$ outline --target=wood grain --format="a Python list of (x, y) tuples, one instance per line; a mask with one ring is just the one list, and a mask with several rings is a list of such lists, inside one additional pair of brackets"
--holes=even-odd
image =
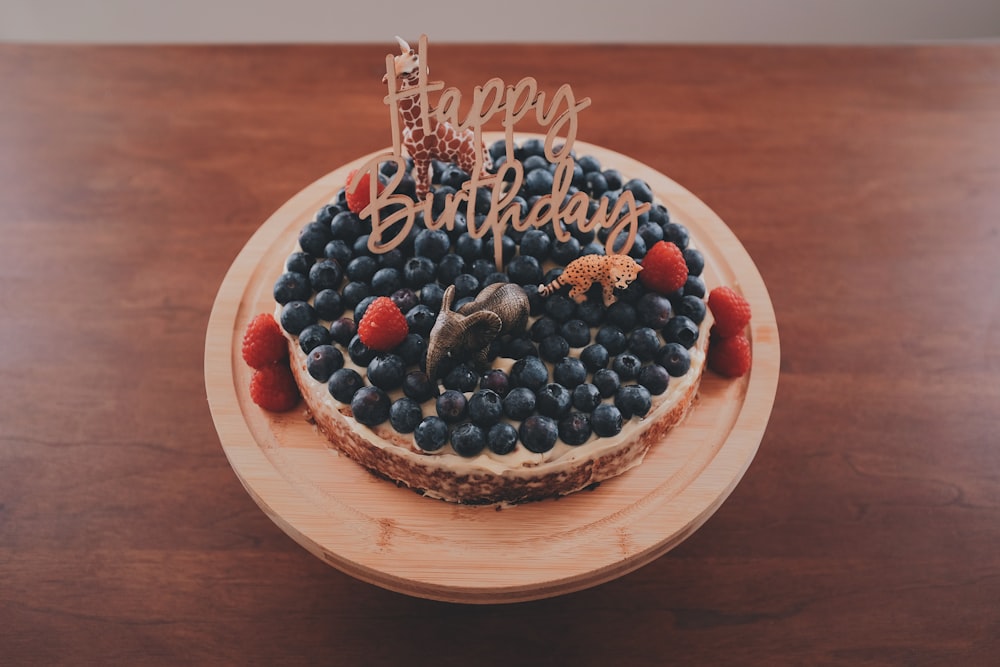
[[(728, 500), (698, 531), (664, 556), (616, 580), (569, 595), (511, 605), (456, 605), (400, 595), (343, 574), (307, 553), (263, 514), (244, 489), (219, 445), (204, 387), (205, 334), (218, 286), (248, 238), (284, 201), (336, 166), (391, 143), (379, 79), (392, 45), (103, 47), (0, 45), (0, 614), (0, 655), (4, 664), (521, 664), (728, 664), (991, 665), (1000, 653), (1000, 454), (996, 434), (1000, 389), (1000, 151), (1000, 46), (993, 44), (838, 48), (519, 45), (498, 53), (491, 45), (443, 46), (432, 36), (432, 76), (467, 91), (494, 75), (510, 81), (533, 75), (545, 91), (567, 82), (594, 104), (581, 114), (580, 139), (632, 156), (681, 183), (720, 215), (748, 250), (766, 283), (781, 331), (781, 377), (771, 418), (754, 461)], [(512, 563), (498, 550), (488, 564), (501, 569)]]
[[(722, 283), (741, 290), (752, 304), (753, 373), (734, 382), (706, 373), (694, 412), (662, 442), (654, 445), (642, 466), (592, 492), (497, 511), (491, 507), (460, 507), (424, 498), (372, 477), (349, 459), (335, 455), (299, 412), (274, 416), (256, 407), (249, 396), (249, 371), (240, 354), (243, 331), (255, 314), (274, 310), (272, 286), (303, 225), (342, 187), (349, 173), (371, 159), (365, 155), (333, 171), (297, 194), (264, 223), (236, 258), (220, 288), (207, 332), (205, 371), (208, 396), (222, 444), (235, 471), (258, 505), (290, 536), (321, 559), (354, 576), (389, 589), (438, 600), (469, 603), (514, 602), (561, 595), (617, 578), (663, 555), (693, 533), (724, 502), (750, 464), (766, 427), (777, 384), (780, 359), (777, 327), (766, 287), (751, 259), (724, 222), (692, 194), (667, 177), (620, 154), (583, 142), (575, 143), (578, 154), (595, 156), (602, 165), (646, 181), (677, 222), (685, 225), (706, 259), (705, 279), (709, 289)], [(502, 550), (515, 564), (500, 570), (482, 566), (496, 550)]]

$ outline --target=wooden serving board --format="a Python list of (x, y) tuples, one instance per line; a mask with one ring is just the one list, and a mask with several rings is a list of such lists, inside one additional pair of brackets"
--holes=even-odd
[(367, 156), (328, 174), (298, 193), (261, 226), (234, 261), (218, 293), (207, 330), (205, 371), (208, 400), (224, 451), (244, 487), (266, 514), (295, 541), (333, 566), (357, 578), (399, 592), (432, 599), (468, 603), (512, 602), (555, 596), (612, 580), (651, 562), (682, 542), (708, 519), (732, 491), (754, 458), (771, 412), (779, 373), (779, 343), (773, 308), (761, 276), (738, 239), (705, 204), (669, 178), (621, 154), (576, 141), (576, 154), (597, 156), (603, 166), (646, 180), (677, 222), (684, 224), (707, 261), (703, 276), (710, 287), (727, 284), (741, 291), (752, 305), (753, 369), (744, 379), (726, 380), (706, 371), (696, 405), (684, 422), (650, 450), (643, 465), (596, 488), (559, 499), (503, 508), (462, 506), (426, 498), (379, 479), (331, 449), (298, 410), (276, 416), (255, 407), (247, 394), (251, 372), (241, 359), (241, 338), (247, 323), (257, 313), (273, 311), (272, 287), (296, 241), (299, 229), (343, 186), (348, 172), (371, 157)]

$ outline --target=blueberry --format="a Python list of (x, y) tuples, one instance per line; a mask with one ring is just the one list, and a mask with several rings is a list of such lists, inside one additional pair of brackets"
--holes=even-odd
[(544, 261), (549, 255), (552, 245), (551, 238), (545, 231), (538, 229), (531, 229), (525, 233), (521, 240), (520, 247), (520, 252), (522, 256), (529, 256), (535, 259), (539, 262)]
[(347, 368), (342, 368), (333, 372), (328, 382), (328, 389), (330, 394), (338, 401), (342, 403), (350, 403), (357, 390), (364, 386), (363, 378), (355, 370)]
[(404, 286), (402, 276), (398, 270), (394, 268), (381, 268), (371, 277), (371, 285), (373, 293), (380, 296), (389, 296)]
[(660, 345), (660, 339), (656, 331), (648, 327), (640, 327), (633, 330), (627, 337), (628, 349), (637, 357), (643, 361), (651, 361), (655, 357)]
[(598, 342), (583, 349), (580, 354), (580, 360), (588, 371), (593, 372), (607, 367), (610, 357), (609, 353), (605, 347)]
[(482, 389), (473, 393), (468, 402), (468, 408), (469, 416), (473, 423), (485, 428), (490, 426), (499, 421), (503, 413), (503, 400), (500, 395), (490, 389)]
[(429, 380), (425, 372), (418, 370), (409, 372), (404, 378), (403, 383), (403, 391), (404, 395), (420, 403), (427, 401), (436, 396), (438, 392), (437, 386)]
[(640, 179), (636, 178), (628, 181), (622, 186), (622, 190), (631, 192), (637, 202), (642, 202), (651, 203), (653, 200), (653, 193), (648, 183)]
[(537, 357), (529, 356), (516, 361), (512, 367), (510, 374), (511, 384), (516, 387), (526, 387), (531, 390), (536, 391), (546, 384), (548, 380), (548, 370), (542, 361)]
[(554, 242), (550, 251), (550, 258), (557, 263), (565, 266), (580, 256), (581, 243), (576, 239), (571, 237), (566, 241), (558, 241)]
[(333, 341), (328, 329), (324, 326), (319, 324), (311, 324), (304, 328), (299, 334), (299, 345), (303, 352), (308, 355), (314, 348), (323, 345), (327, 345)]
[(673, 342), (665, 344), (658, 352), (656, 359), (658, 365), (662, 366), (667, 370), (668, 374), (674, 377), (680, 377), (686, 374), (690, 367), (690, 354), (687, 348), (679, 343)]
[(425, 451), (435, 451), (440, 449), (447, 442), (449, 434), (447, 424), (441, 418), (434, 416), (429, 416), (421, 421), (414, 431), (414, 439), (419, 448)]
[(465, 364), (459, 364), (447, 373), (443, 381), (444, 386), (448, 389), (452, 389), (464, 392), (469, 392), (474, 390), (478, 383), (478, 376), (471, 367)]
[(469, 174), (453, 164), (444, 168), (440, 177), (440, 183), (445, 186), (453, 188), (457, 190), (461, 189), (462, 185), (470, 178)]
[(442, 393), (436, 400), (436, 408), (438, 415), (448, 423), (455, 423), (460, 421), (466, 417), (467, 411), (467, 399), (461, 392), (449, 389)]
[(572, 394), (567, 388), (560, 384), (556, 383), (549, 383), (536, 393), (536, 404), (538, 412), (546, 416), (555, 418), (559, 418), (568, 414), (572, 404)]
[(299, 245), (304, 252), (314, 257), (318, 258), (324, 256), (324, 248), (333, 238), (328, 225), (314, 221), (305, 225), (301, 230), (298, 237)]
[(299, 300), (291, 301), (283, 305), (280, 315), (280, 321), (283, 328), (286, 332), (292, 335), (297, 335), (308, 326), (316, 323), (317, 319), (316, 313), (312, 305), (305, 301)]
[(421, 304), (412, 308), (405, 316), (410, 333), (416, 333), (427, 338), (434, 325), (437, 316), (425, 305)]
[(707, 292), (706, 285), (703, 279), (698, 276), (693, 276), (689, 274), (689, 275), (682, 290), (683, 296), (692, 296), (700, 298), (704, 298)]
[(290, 254), (285, 263), (285, 268), (287, 272), (297, 273), (307, 277), (310, 268), (316, 260), (316, 258), (302, 251), (297, 251)]
[(586, 414), (579, 412), (573, 412), (563, 418), (559, 421), (558, 428), (559, 437), (567, 444), (573, 446), (577, 446), (585, 442), (589, 439), (592, 432), (590, 421), (590, 417)]
[(342, 240), (353, 243), (361, 234), (362, 230), (362, 226), (360, 218), (352, 212), (348, 211), (343, 211), (334, 216), (329, 227), (333, 239)]
[(509, 391), (510, 387), (508, 375), (502, 369), (492, 369), (483, 375), (479, 385), (481, 389), (486, 389), (491, 390), (498, 394), (500, 397), (504, 397)]
[(621, 431), (623, 424), (623, 418), (619, 409), (613, 405), (607, 404), (601, 404), (593, 412), (590, 419), (591, 426), (594, 433), (601, 437), (611, 437), (617, 435)]
[(457, 239), (455, 245), (455, 252), (460, 256), (468, 263), (470, 263), (481, 257), (483, 252), (483, 238), (474, 238), (467, 232), (460, 235)]
[(583, 155), (577, 159), (577, 163), (581, 168), (584, 173), (600, 172), (600, 162), (596, 157), (589, 155)]
[(559, 323), (554, 319), (548, 316), (541, 316), (530, 327), (528, 332), (534, 342), (539, 342), (550, 336), (556, 335), (559, 328)]
[(406, 337), (394, 350), (395, 354), (399, 355), (406, 366), (410, 366), (419, 365), (424, 359), (427, 348), (427, 343), (425, 338), (419, 334), (410, 333)]
[(677, 342), (687, 348), (692, 347), (697, 340), (699, 333), (698, 325), (693, 322), (689, 317), (681, 315), (677, 315), (670, 320), (664, 328), (662, 332), (666, 342)]
[(423, 420), (422, 412), (420, 404), (409, 398), (404, 397), (396, 400), (391, 404), (389, 417), (390, 423), (395, 430), (400, 433), (410, 433), (414, 431)]
[(357, 365), (367, 367), (370, 362), (375, 358), (378, 352), (370, 348), (364, 344), (359, 335), (355, 335), (348, 344), (347, 348), (348, 354), (353, 362)]
[(510, 280), (506, 273), (494, 271), (486, 276), (481, 282), (481, 286), (484, 288), (489, 285), (497, 283), (509, 283)]
[(625, 301), (620, 300), (610, 306), (607, 310), (606, 318), (609, 323), (619, 328), (621, 331), (626, 332), (634, 328), (638, 320), (638, 316), (635, 307), (631, 304)]
[(336, 260), (330, 259), (323, 259), (316, 262), (311, 268), (309, 274), (309, 280), (314, 290), (318, 291), (326, 289), (338, 289), (344, 277), (344, 272), (340, 265)]
[(340, 294), (336, 290), (330, 289), (324, 289), (316, 294), (313, 304), (319, 319), (332, 322), (341, 316), (344, 312), (344, 308)]
[(549, 451), (554, 445), (558, 437), (558, 425), (552, 418), (540, 415), (531, 415), (522, 422), (519, 431), (520, 440), (529, 451), (537, 453), (543, 453)]
[(344, 240), (332, 240), (324, 247), (323, 255), (327, 258), (337, 261), (342, 267), (346, 267), (353, 257), (353, 252), (350, 246)]
[(501, 356), (513, 359), (522, 359), (529, 356), (537, 356), (538, 352), (531, 340), (525, 336), (519, 336), (512, 338), (502, 344), (501, 351)]
[(419, 303), (427, 307), (434, 312), (439, 312), (442, 304), (444, 290), (435, 282), (424, 284), (420, 290)]
[(506, 455), (513, 451), (516, 446), (518, 436), (517, 429), (509, 423), (502, 422), (493, 425), (487, 433), (486, 440), (488, 448), (493, 452), (499, 455)]
[(589, 172), (585, 174), (586, 190), (591, 197), (599, 199), (603, 195), (609, 190), (609, 184), (604, 174), (599, 172)]
[(692, 295), (684, 295), (681, 298), (676, 311), (678, 315), (682, 315), (687, 317), (693, 322), (699, 326), (702, 322), (706, 314), (706, 304), (702, 298)]
[(545, 337), (539, 344), (539, 353), (542, 359), (551, 363), (555, 363), (565, 357), (569, 352), (570, 348), (569, 343), (561, 336), (555, 335)]
[(576, 306), (576, 317), (591, 327), (599, 326), (605, 320), (605, 308), (599, 300), (588, 300)]
[(682, 251), (688, 247), (689, 243), (689, 231), (681, 224), (668, 221), (661, 225), (663, 232), (664, 240), (671, 242), (678, 246)]
[(352, 244), (352, 252), (355, 257), (368, 256), (374, 256), (374, 254), (369, 247), (369, 242), (370, 235), (366, 234), (355, 239)]
[(385, 268), (390, 268), (399, 271), (402, 280), (402, 273), (406, 259), (406, 255), (398, 247), (378, 255), (378, 259), (380, 267)]
[(602, 345), (610, 355), (616, 355), (622, 352), (626, 349), (627, 341), (625, 334), (617, 326), (605, 325), (599, 329), (595, 337), (595, 343)]
[(542, 280), (543, 276), (543, 271), (538, 259), (532, 256), (525, 255), (521, 255), (513, 258), (507, 265), (506, 271), (512, 282), (521, 285), (533, 285), (537, 286)]
[(414, 247), (415, 255), (419, 257), (426, 257), (435, 262), (440, 262), (448, 253), (450, 246), (450, 240), (446, 232), (440, 229), (436, 230), (424, 229), (419, 232), (414, 241)]
[(572, 403), (574, 408), (579, 411), (589, 413), (593, 411), (601, 402), (601, 395), (599, 390), (594, 384), (588, 383), (583, 383), (574, 388), (572, 394)]
[(657, 242), (663, 239), (663, 231), (661, 226), (654, 222), (646, 222), (639, 227), (637, 231), (637, 235), (642, 238), (647, 248), (649, 248)]
[(273, 289), (273, 296), (276, 302), (282, 305), (286, 304), (291, 301), (307, 301), (312, 295), (313, 290), (307, 276), (297, 272), (288, 271), (282, 274), (275, 282)]
[(620, 385), (620, 379), (618, 375), (614, 370), (608, 369), (600, 369), (593, 374), (593, 383), (598, 389), (603, 398), (607, 398), (614, 395)]
[(654, 202), (648, 213), (650, 221), (662, 226), (666, 223), (670, 222), (670, 215), (668, 210), (662, 203)]
[(545, 307), (545, 312), (558, 322), (562, 323), (572, 319), (575, 315), (577, 304), (567, 296), (562, 294), (555, 294), (548, 297)]
[(330, 331), (332, 340), (345, 347), (349, 344), (351, 340), (357, 333), (357, 327), (356, 322), (351, 318), (345, 316), (331, 322)]
[(670, 300), (663, 296), (653, 292), (647, 292), (636, 302), (636, 308), (638, 315), (639, 323), (643, 326), (659, 329), (666, 325), (673, 313)]
[(328, 382), (334, 372), (342, 368), (344, 363), (343, 355), (339, 349), (331, 345), (319, 345), (310, 351), (307, 358), (307, 370), (311, 377), (320, 382)]
[(315, 216), (315, 221), (328, 225), (336, 214), (344, 210), (343, 208), (336, 204), (327, 204), (318, 210)]
[(460, 255), (449, 254), (437, 263), (437, 268), (436, 272), (439, 281), (445, 285), (453, 283), (455, 279), (465, 271), (466, 264)]
[(666, 391), (669, 385), (670, 376), (666, 369), (658, 364), (650, 364), (643, 367), (640, 371), (638, 378), (638, 383), (644, 387), (653, 395), (661, 395)]
[(405, 284), (414, 289), (418, 289), (431, 282), (435, 279), (436, 267), (435, 263), (430, 259), (426, 257), (414, 257), (407, 260), (403, 268), (403, 275)]
[(474, 276), (470, 274), (464, 273), (456, 277), (453, 283), (455, 290), (455, 300), (467, 297), (473, 297), (478, 293), (480, 286), (480, 281)]
[(371, 288), (367, 282), (350, 282), (342, 288), (341, 298), (344, 308), (353, 310), (360, 302), (371, 295)]
[(699, 250), (689, 247), (683, 251), (683, 256), (688, 269), (689, 275), (700, 276), (704, 269), (705, 263), (703, 254)]
[(619, 171), (615, 169), (608, 169), (602, 172), (602, 173), (607, 182), (609, 190), (620, 190), (624, 183), (623, 177)]
[(651, 396), (649, 390), (640, 385), (626, 385), (619, 388), (615, 395), (614, 401), (615, 405), (621, 413), (624, 419), (628, 419), (634, 416), (645, 416), (651, 408)]
[(508, 418), (519, 421), (525, 419), (535, 411), (536, 405), (536, 397), (534, 392), (530, 389), (526, 387), (518, 387), (511, 390), (503, 400), (503, 405), (504, 413)]
[(478, 455), (486, 446), (486, 437), (481, 428), (475, 424), (469, 423), (463, 423), (455, 428), (451, 435), (451, 444), (456, 453), (464, 457), (470, 457)]
[(404, 287), (393, 292), (390, 297), (393, 302), (400, 310), (404, 315), (412, 308), (419, 304), (419, 297), (412, 289)]
[(632, 380), (638, 377), (638, 374), (641, 368), (641, 361), (636, 355), (629, 353), (624, 353), (616, 356), (612, 362), (611, 369), (616, 372), (619, 377), (622, 381)]
[(384, 422), (389, 418), (390, 406), (390, 400), (388, 396), (381, 388), (365, 386), (356, 391), (350, 403), (353, 416), (356, 421), (367, 426), (375, 426)]
[(584, 364), (580, 359), (572, 357), (563, 357), (555, 366), (553, 372), (553, 378), (555, 382), (571, 389), (586, 381), (587, 375), (587, 369)]
[(367, 378), (375, 386), (387, 391), (399, 388), (402, 384), (405, 374), (405, 365), (402, 359), (396, 354), (379, 354), (367, 364)]
[(572, 319), (562, 324), (560, 328), (560, 332), (563, 338), (565, 338), (571, 348), (582, 348), (586, 346), (590, 343), (590, 328), (586, 323), (579, 319)]
[(356, 321), (360, 323), (364, 317), (364, 315), (367, 310), (376, 299), (376, 296), (368, 296), (363, 299), (354, 307), (353, 316)]

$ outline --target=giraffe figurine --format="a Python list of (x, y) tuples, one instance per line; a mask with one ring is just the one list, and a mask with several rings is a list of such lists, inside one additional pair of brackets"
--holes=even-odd
[[(431, 132), (427, 133), (421, 120), (421, 103), (419, 94), (399, 100), (399, 110), (404, 126), (402, 133), (402, 144), (414, 162), (416, 190), (417, 198), (421, 200), (429, 193), (431, 181), (431, 160), (437, 160), (454, 164), (471, 176), (476, 167), (477, 152), (483, 156), (483, 162), (480, 176), (488, 176), (487, 170), (492, 168), (492, 159), (484, 144), (476, 147), (474, 133), (470, 128), (460, 133), (449, 123), (430, 117)], [(396, 36), (401, 53), (393, 58), (395, 75), (400, 85), (399, 90), (404, 91), (418, 84), (421, 66), (417, 52), (404, 40)]]

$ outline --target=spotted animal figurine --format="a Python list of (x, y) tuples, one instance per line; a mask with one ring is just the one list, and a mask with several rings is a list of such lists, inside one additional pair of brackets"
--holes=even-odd
[(436, 380), (437, 371), (440, 364), (450, 352), (459, 356), (471, 355), (481, 370), (488, 366), (490, 345), (498, 335), (522, 333), (527, 324), (530, 308), (527, 294), (519, 286), (508, 283), (495, 283), (484, 288), (474, 300), (461, 306), (457, 311), (451, 310), (455, 294), (455, 285), (449, 286), (444, 293), (439, 314), (429, 335), (426, 363), (426, 374), (432, 381)]
[(604, 255), (590, 254), (574, 259), (556, 279), (545, 285), (539, 285), (538, 291), (541, 296), (548, 296), (564, 285), (572, 285), (568, 296), (578, 303), (586, 301), (586, 292), (596, 281), (602, 285), (603, 301), (606, 308), (618, 300), (614, 293), (615, 288), (626, 289), (636, 278), (643, 267), (628, 255), (614, 254)]
[[(439, 121), (432, 116), (429, 118), (430, 132), (426, 132), (421, 117), (421, 94), (405, 97), (399, 100), (399, 112), (404, 125), (401, 142), (414, 163), (417, 198), (422, 200), (430, 190), (432, 160), (457, 164), (460, 169), (471, 175), (476, 167), (477, 155), (482, 156), (483, 162), (479, 176), (488, 177), (487, 169), (492, 168), (492, 159), (484, 144), (476, 145), (474, 132), (470, 129), (459, 132), (448, 122)], [(402, 92), (418, 85), (421, 65), (418, 54), (404, 39), (396, 37), (401, 50), (400, 55), (394, 56), (394, 71)]]

